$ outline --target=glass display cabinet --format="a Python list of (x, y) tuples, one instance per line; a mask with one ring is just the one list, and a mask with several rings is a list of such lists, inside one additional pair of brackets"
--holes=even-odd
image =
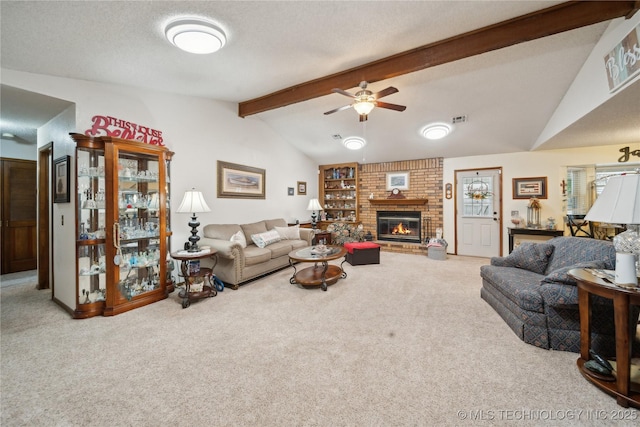
[(84, 318), (100, 315), (116, 315), (164, 299), (173, 288), (171, 276), (170, 243), (170, 189), (169, 166), (173, 153), (166, 148), (129, 140), (107, 137), (92, 138), (72, 133), (72, 138), (76, 141), (77, 233), (76, 253), (77, 261), (76, 306), (73, 310), (73, 318)]

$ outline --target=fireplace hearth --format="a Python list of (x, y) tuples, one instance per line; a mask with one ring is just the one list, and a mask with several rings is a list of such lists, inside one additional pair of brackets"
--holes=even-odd
[(377, 211), (377, 240), (400, 242), (409, 242), (420, 243), (421, 239), (421, 212), (411, 211)]

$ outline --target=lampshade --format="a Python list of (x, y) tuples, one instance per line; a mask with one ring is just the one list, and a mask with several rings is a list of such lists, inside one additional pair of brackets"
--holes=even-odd
[(356, 100), (353, 105), (353, 108), (361, 115), (367, 115), (372, 111), (375, 106), (374, 102), (367, 99), (368, 100)]
[(308, 205), (307, 210), (314, 211), (316, 211), (323, 210), (323, 209), (318, 200), (318, 199), (314, 199), (316, 198), (310, 200)]
[(585, 217), (585, 220), (592, 221), (616, 224), (640, 224), (640, 174), (631, 174), (627, 175), (614, 176), (609, 179), (605, 187)]
[(206, 203), (203, 196), (201, 192), (194, 189), (185, 192), (183, 199), (180, 205), (177, 210), (178, 213), (195, 213), (210, 212), (210, 209)]

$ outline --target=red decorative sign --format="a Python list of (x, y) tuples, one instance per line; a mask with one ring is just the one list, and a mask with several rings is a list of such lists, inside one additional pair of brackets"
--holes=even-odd
[(97, 115), (92, 118), (93, 126), (89, 129), (85, 131), (85, 135), (93, 137), (96, 136), (109, 136), (138, 141), (152, 145), (164, 146), (162, 132), (148, 127), (138, 125), (128, 121), (109, 116), (101, 116)]

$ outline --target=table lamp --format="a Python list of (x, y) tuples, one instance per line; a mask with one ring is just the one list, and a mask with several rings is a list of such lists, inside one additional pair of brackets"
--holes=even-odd
[(315, 231), (317, 223), (316, 221), (317, 215), (317, 211), (319, 211), (323, 210), (323, 209), (318, 200), (314, 198), (310, 200), (306, 210), (308, 210), (312, 211), (311, 217), (312, 221), (312, 227)]
[(638, 274), (638, 258), (640, 254), (640, 174), (627, 174), (610, 177), (605, 187), (585, 217), (585, 220), (615, 224), (622, 224), (627, 225), (627, 230), (617, 235), (612, 239), (617, 253), (632, 253), (635, 257), (636, 278)]
[(194, 189), (185, 192), (183, 199), (177, 210), (178, 213), (192, 213), (191, 221), (187, 224), (191, 227), (191, 236), (188, 238), (191, 244), (188, 250), (190, 252), (197, 252), (198, 248), (197, 243), (200, 239), (197, 234), (198, 232), (197, 228), (200, 224), (197, 220), (196, 213), (210, 212), (210, 209), (206, 203), (201, 192)]

